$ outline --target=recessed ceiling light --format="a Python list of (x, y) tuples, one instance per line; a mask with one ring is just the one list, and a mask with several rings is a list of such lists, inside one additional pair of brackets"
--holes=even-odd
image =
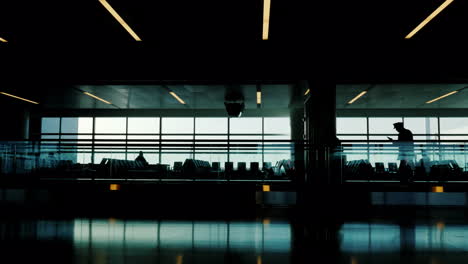
[(187, 104), (178, 96), (176, 95), (178, 94), (173, 93), (175, 92), (170, 91), (170, 94), (177, 100), (182, 104)]
[(39, 104), (40, 103), (30, 100), (17, 96), (3, 92), (0, 92), (0, 94), (1, 94), (14, 98), (25, 101), (31, 103), (35, 104)]
[(0, 42), (8, 43), (6, 42), (9, 42), (5, 39), (0, 37)]
[(99, 0), (99, 1), (112, 15), (127, 31), (136, 41), (142, 41), (140, 38), (130, 27), (123, 19), (113, 8), (106, 0)]
[(456, 90), (441, 96), (426, 102), (426, 104), (429, 104), (444, 98), (448, 96), (452, 95), (458, 92), (458, 90)]
[(112, 104), (112, 103), (99, 97), (88, 92), (82, 92), (85, 94), (91, 97), (101, 101), (107, 104)]
[(264, 0), (263, 19), (263, 28), (262, 39), (264, 40), (268, 40), (269, 34), (269, 28), (270, 16), (270, 12), (271, 0)]
[(363, 91), (351, 100), (347, 103), (349, 104), (352, 104), (353, 103), (361, 97), (367, 93), (367, 91)]
[(412, 37), (428, 23), (435, 17), (450, 4), (455, 0), (447, 0), (440, 6), (424, 20), (414, 29), (406, 36), (405, 35), (405, 39), (409, 39)]

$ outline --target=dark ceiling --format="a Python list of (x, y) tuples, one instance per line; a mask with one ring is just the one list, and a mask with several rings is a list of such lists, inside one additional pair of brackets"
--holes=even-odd
[(404, 40), (404, 36), (446, 0), (403, 0), (383, 1), (367, 0), (345, 1), (317, 1), (271, 0), (270, 40), (261, 41), (263, 0), (242, 0), (230, 1), (208, 0), (197, 1), (189, 0), (152, 1), (142, 0), (108, 0), (111, 4), (144, 41), (135, 42), (97, 0), (33, 1), (1, 0), (0, 5), (0, 37), (7, 39), (9, 43), (0, 43), (1, 68), (4, 79), (12, 82), (24, 81), (63, 81), (71, 83), (98, 80), (213, 79), (304, 79), (325, 78), (333, 83), (347, 82), (411, 80), (439, 81), (449, 79), (468, 79), (467, 53), (465, 45), (468, 39), (468, 23), (466, 19), (468, 12), (468, 0), (456, 0), (410, 40)]

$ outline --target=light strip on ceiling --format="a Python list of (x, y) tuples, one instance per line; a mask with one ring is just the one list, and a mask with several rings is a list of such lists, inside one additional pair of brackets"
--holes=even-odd
[(257, 100), (257, 104), (261, 104), (261, 92), (259, 91), (257, 91), (256, 96)]
[(99, 1), (111, 14), (127, 31), (136, 41), (142, 41), (140, 38), (130, 27), (123, 19), (112, 7), (106, 0), (99, 0)]
[(171, 91), (170, 94), (182, 104), (186, 104), (181, 98), (176, 95), (178, 94), (175, 94), (175, 93)]
[(264, 0), (263, 19), (263, 28), (262, 39), (264, 40), (268, 40), (269, 31), (270, 13), (271, 0)]
[(310, 89), (307, 89), (305, 93), (303, 94), (306, 95), (310, 93)]
[(352, 104), (353, 103), (361, 97), (367, 93), (367, 91), (363, 91), (351, 100), (347, 103), (349, 104)]
[(8, 43), (6, 42), (9, 42), (5, 39), (0, 37), (0, 42)]
[(0, 94), (1, 94), (11, 97), (21, 100), (31, 103), (35, 104), (39, 104), (40, 103), (30, 100), (20, 97), (10, 94), (4, 92), (0, 92)]
[(426, 102), (426, 104), (429, 104), (444, 98), (449, 96), (458, 92), (458, 90), (456, 90), (441, 96)]
[(101, 101), (107, 104), (112, 104), (112, 103), (101, 98), (97, 96), (87, 92), (85, 92), (83, 93), (91, 97)]
[(405, 39), (409, 39), (412, 37), (428, 23), (435, 17), (450, 4), (455, 0), (447, 0), (440, 6), (423, 21), (414, 29), (405, 37)]

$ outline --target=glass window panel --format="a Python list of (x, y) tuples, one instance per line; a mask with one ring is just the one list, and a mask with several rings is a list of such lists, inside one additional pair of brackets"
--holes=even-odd
[(403, 121), (401, 117), (386, 117), (382, 118), (369, 118), (369, 133), (372, 134), (391, 134), (396, 135), (398, 134), (396, 130), (394, 129), (393, 124), (397, 122), (401, 122)]
[[(159, 151), (149, 150), (145, 150), (144, 152), (143, 150), (143, 155), (146, 160), (149, 164), (158, 164), (159, 162)], [(127, 160), (135, 160), (139, 154), (139, 151), (133, 150), (127, 150)]]
[(195, 118), (195, 133), (200, 134), (227, 134), (228, 130), (228, 118)]
[(269, 133), (282, 134), (290, 135), (291, 133), (290, 117), (276, 117), (274, 118), (264, 118), (264, 133), (267, 134)]
[(246, 162), (247, 169), (250, 169), (250, 162), (258, 162), (261, 166), (262, 162), (262, 147), (261, 142), (262, 136), (231, 136), (230, 138), (233, 140), (260, 140), (258, 141), (230, 141), (230, 161), (234, 162), (234, 168), (237, 169), (237, 162)]
[(336, 128), (337, 134), (367, 134), (367, 122), (365, 117), (339, 117), (341, 118), (336, 118)]
[(41, 127), (41, 133), (59, 133), (60, 123), (60, 118), (56, 118), (55, 117), (51, 118), (42, 118)]
[[(468, 118), (440, 118), (440, 133), (443, 134), (468, 134)], [(468, 140), (468, 135), (465, 136), (461, 135), (454, 135), (452, 136), (441, 136), (442, 141), (443, 140)]]
[(171, 152), (162, 152), (161, 155), (161, 164), (165, 164), (170, 165), (171, 168), (173, 168), (174, 164), (174, 162), (182, 162), (182, 164), (184, 163), (186, 159), (190, 159), (192, 158), (192, 154), (181, 152), (183, 153)]
[(291, 153), (292, 143), (287, 140), (290, 140), (290, 134), (285, 136), (264, 136), (264, 140), (284, 140), (286, 141), (270, 142), (265, 142), (264, 149), (264, 162), (270, 162), (273, 166), (279, 161), (285, 159), (291, 159)]
[(366, 141), (367, 140), (367, 136), (349, 136), (337, 135), (337, 136), (339, 139), (344, 141), (349, 140), (362, 140)]
[(142, 117), (134, 118), (130, 117), (129, 119), (128, 117), (128, 133), (130, 134), (134, 133), (145, 134), (155, 134), (159, 133), (160, 130), (159, 125), (159, 118), (152, 118)]
[(230, 125), (230, 133), (235, 134), (243, 133), (254, 134), (256, 133), (261, 134), (262, 132), (262, 118), (231, 118), (229, 119)]
[(437, 134), (438, 132), (438, 123), (437, 118), (433, 117), (405, 117), (404, 120), (404, 127), (408, 129), (414, 134)]
[(98, 117), (100, 118), (96, 118), (96, 125), (95, 132), (98, 133), (118, 133), (125, 134), (126, 132), (126, 118), (106, 117), (102, 117), (104, 118)]
[(74, 118), (68, 117), (64, 117), (63, 119), (62, 117), (61, 129), (61, 133), (92, 133), (93, 119), (94, 118), (80, 117), (77, 118), (73, 117)]
[(60, 127), (60, 117), (46, 117), (41, 119), (41, 133), (56, 133), (56, 135), (41, 135), (42, 142), (41, 143), (41, 152), (39, 164), (40, 167), (50, 167), (50, 162), (52, 155), (55, 160), (57, 156), (56, 154), (59, 150), (58, 144), (60, 136), (59, 137)]
[(194, 126), (194, 119), (192, 118), (162, 118), (162, 133), (171, 134), (193, 134)]

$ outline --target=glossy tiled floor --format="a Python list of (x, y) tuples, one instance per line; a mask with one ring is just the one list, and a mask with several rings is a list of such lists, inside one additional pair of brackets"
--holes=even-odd
[(196, 220), (154, 219), (90, 218), (57, 219), (4, 217), (0, 219), (0, 259), (14, 259), (12, 263), (36, 261), (47, 263), (77, 263), (96, 264), (119, 263), (169, 263), (173, 264), (196, 263), (248, 263), (257, 264), (320, 263), (318, 258), (327, 257), (327, 263), (346, 263), (353, 264), (376, 263), (426, 263), (431, 264), (466, 263), (468, 259), (468, 224), (462, 211), (455, 214), (444, 212), (431, 212), (426, 210), (425, 214), (386, 214), (363, 219), (344, 217), (331, 224), (324, 221), (312, 223), (291, 217), (270, 217), (264, 214), (256, 219)]

